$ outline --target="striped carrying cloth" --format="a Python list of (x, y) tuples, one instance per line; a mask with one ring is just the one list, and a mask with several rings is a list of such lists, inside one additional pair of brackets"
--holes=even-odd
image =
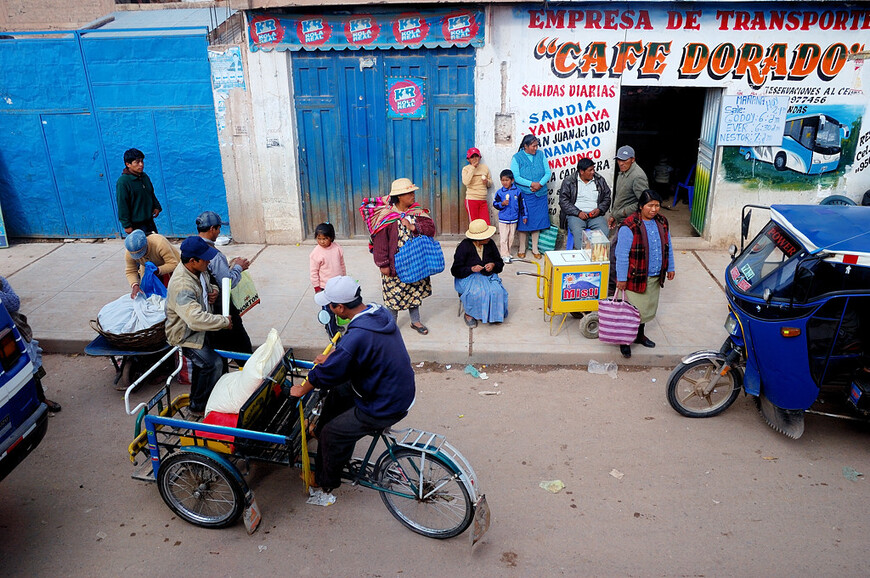
[(625, 300), (625, 291), (621, 291), (621, 297), (618, 289), (613, 297), (599, 301), (599, 340), (606, 343), (619, 344), (630, 344), (636, 339), (640, 323), (640, 314), (637, 308)]

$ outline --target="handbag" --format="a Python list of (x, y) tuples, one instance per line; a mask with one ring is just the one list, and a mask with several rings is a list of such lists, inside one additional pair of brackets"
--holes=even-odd
[(147, 262), (145, 265), (145, 270), (141, 278), (140, 288), (146, 297), (156, 294), (163, 298), (167, 298), (167, 289), (157, 274), (158, 268), (151, 262)]
[(626, 291), (622, 290), (622, 298), (618, 298), (621, 290), (617, 290), (612, 298), (598, 301), (599, 313), (599, 340), (606, 343), (625, 345), (632, 343), (636, 339), (640, 323), (640, 313), (636, 307), (624, 299)]
[(429, 236), (419, 235), (405, 242), (396, 254), (394, 259), (395, 269), (400, 281), (404, 283), (413, 283), (443, 271), (445, 267), (444, 255), (439, 243)]
[(260, 298), (257, 290), (252, 278), (247, 270), (242, 272), (239, 282), (231, 290), (231, 299), (239, 313), (239, 317), (243, 315), (256, 305), (260, 303)]

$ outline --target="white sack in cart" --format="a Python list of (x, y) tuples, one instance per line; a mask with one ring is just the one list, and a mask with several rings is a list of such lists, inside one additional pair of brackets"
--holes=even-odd
[(147, 329), (165, 319), (165, 299), (156, 294), (146, 298), (140, 293), (135, 299), (130, 299), (129, 294), (125, 295), (105, 305), (98, 314), (99, 323), (104, 331), (118, 335), (131, 333)]
[(284, 352), (277, 330), (272, 327), (266, 340), (251, 356), (245, 364), (242, 371), (225, 374), (218, 380), (208, 400), (205, 410), (205, 414), (214, 411), (231, 414), (237, 414), (248, 399), (262, 382), (265, 376), (269, 375), (281, 360)]

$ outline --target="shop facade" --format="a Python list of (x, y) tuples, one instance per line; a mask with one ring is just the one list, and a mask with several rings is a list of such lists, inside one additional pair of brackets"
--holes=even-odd
[[(216, 95), (224, 110), (219, 133), (234, 231), (251, 241), (296, 242), (310, 236), (317, 222), (329, 219), (344, 238), (366, 236), (356, 209), (363, 197), (386, 193), (392, 179), (406, 175), (422, 187), (418, 200), (432, 210), (441, 233), (461, 233), (468, 222), (462, 204), (460, 173), (467, 147), (477, 146), (494, 174), (507, 167), (524, 134), (535, 133), (552, 167), (551, 218), (557, 222), (556, 191), (580, 158), (589, 157), (612, 185), (616, 147), (629, 143), (637, 152), (637, 161), (649, 176), (664, 157), (673, 170), (673, 180), (692, 187), (691, 223), (694, 233), (720, 246), (736, 239), (741, 207), (746, 204), (817, 203), (834, 193), (858, 201), (870, 186), (870, 127), (866, 87), (870, 87), (864, 42), (870, 37), (870, 12), (863, 4), (724, 2), (696, 3), (574, 2), (569, 3), (460, 5), (419, 9), (410, 5), (363, 6), (303, 13), (272, 9), (247, 11), (248, 45), (242, 48), (248, 88)], [(248, 206), (244, 221), (235, 218), (234, 207)]]

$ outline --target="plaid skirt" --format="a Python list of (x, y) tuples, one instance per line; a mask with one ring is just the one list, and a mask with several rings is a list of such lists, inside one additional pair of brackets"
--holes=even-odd
[(395, 311), (405, 310), (420, 306), (424, 298), (431, 296), (432, 292), (431, 278), (427, 277), (419, 281), (410, 284), (401, 282), (398, 276), (393, 277), (382, 275), (383, 302), (386, 307)]

